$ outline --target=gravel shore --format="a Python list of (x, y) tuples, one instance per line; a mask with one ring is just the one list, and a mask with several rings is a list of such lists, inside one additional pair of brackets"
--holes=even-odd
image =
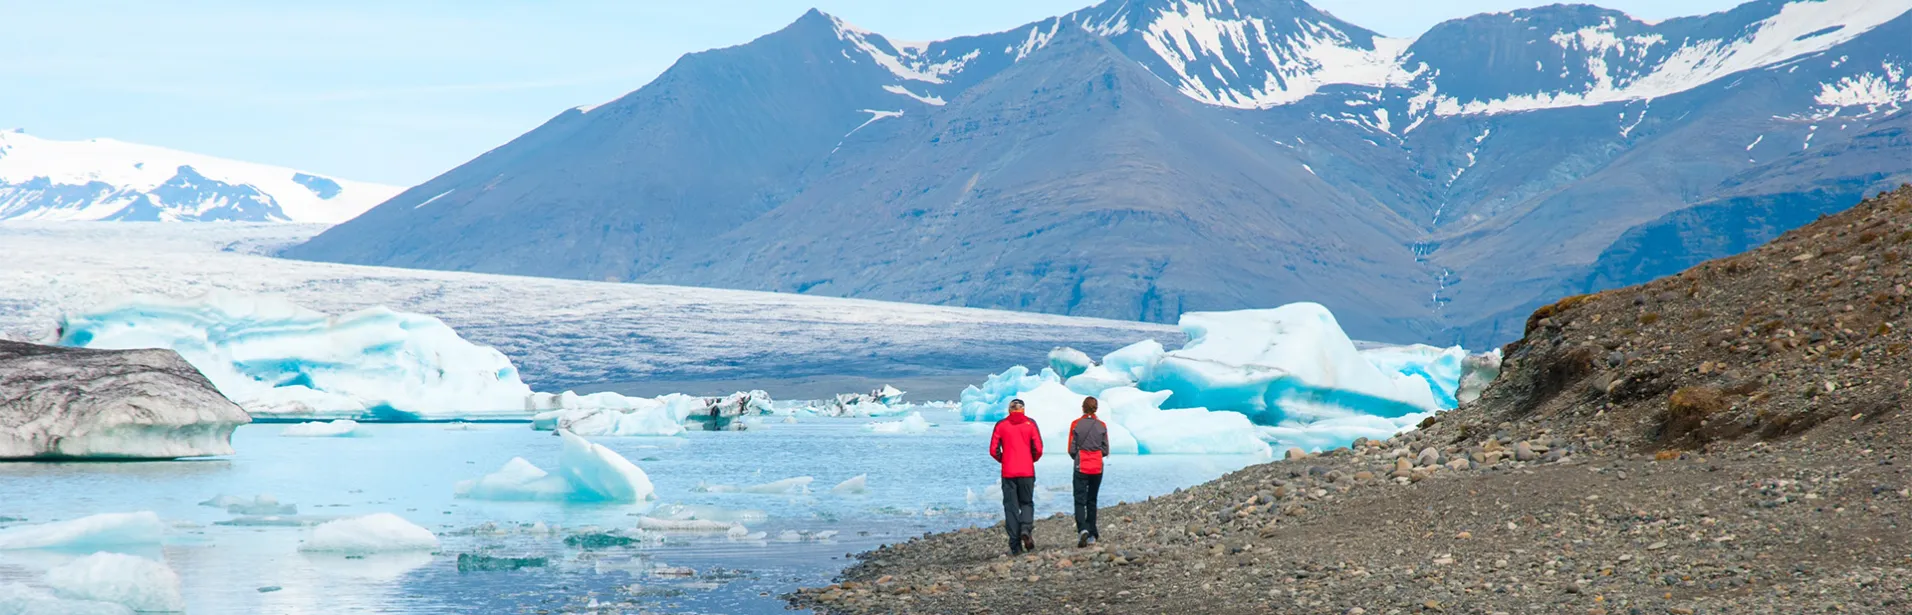
[(1583, 614), (1912, 613), (1912, 475), (1907, 474), (1912, 374), (1906, 285), (1912, 282), (1912, 188), (1904, 188), (1785, 235), (1752, 253), (1712, 262), (1646, 285), (1564, 300), (1533, 315), (1525, 339), (1508, 346), (1504, 376), (1479, 400), (1399, 437), (1253, 466), (1191, 489), (1102, 511), (1102, 545), (1074, 549), (1071, 519), (1058, 516), (1037, 523), (1038, 551), (1015, 559), (1002, 552), (1000, 525), (929, 536), (862, 554), (837, 584), (788, 595), (793, 606), (833, 613), (1578, 613)]

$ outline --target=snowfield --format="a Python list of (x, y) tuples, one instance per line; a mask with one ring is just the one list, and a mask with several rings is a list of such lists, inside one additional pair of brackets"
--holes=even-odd
[(690, 383), (750, 380), (785, 398), (775, 384), (796, 382), (834, 392), (871, 389), (862, 379), (943, 379), (952, 383), (945, 396), (1007, 364), (1038, 360), (1059, 345), (1100, 353), (1146, 338), (1180, 341), (1180, 332), (1162, 325), (1025, 313), (756, 292), (370, 267), (285, 260), (264, 255), (323, 230), (317, 225), (52, 222), (0, 222), (0, 253), (8, 257), (0, 273), (0, 337), (45, 342), (58, 337), (57, 324), (65, 314), (114, 305), (130, 294), (185, 298), (216, 290), (281, 296), (294, 304), (330, 315), (378, 307), (437, 316), (466, 339), (502, 350), (535, 390), (561, 390), (587, 384), (645, 382), (650, 395), (676, 392)]

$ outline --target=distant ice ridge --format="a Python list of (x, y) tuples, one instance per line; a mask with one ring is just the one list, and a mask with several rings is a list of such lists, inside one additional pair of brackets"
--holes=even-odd
[(276, 298), (214, 290), (193, 298), (132, 297), (99, 308), (69, 313), (60, 320), (59, 343), (66, 346), (110, 349), (171, 348), (200, 370), (223, 393), (255, 416), (367, 418), (397, 420), (498, 416), (517, 417), (554, 408), (634, 407), (640, 402), (609, 393), (582, 396), (533, 392), (520, 378), (516, 367), (498, 350), (468, 342), (437, 318), (376, 307), (338, 316), (312, 311)]
[(487, 500), (553, 500), (631, 503), (655, 498), (654, 488), (647, 475), (632, 462), (611, 450), (567, 431), (557, 431), (563, 441), (557, 473), (548, 473), (523, 458), (513, 458), (496, 472), (477, 479), (459, 482), (454, 489), (456, 497)]
[[(1472, 359), (1459, 347), (1442, 349), (1421, 345), (1358, 350), (1325, 307), (1312, 303), (1295, 303), (1275, 309), (1185, 313), (1180, 324), (1190, 340), (1181, 350), (1169, 351), (1151, 339), (1111, 352), (1100, 364), (1082, 365), (1072, 352), (1051, 353), (1052, 366), (1034, 375), (1019, 365), (963, 391), (961, 413), (967, 421), (994, 421), (1005, 415), (1009, 399), (1022, 398), (1048, 442), (1063, 442), (1065, 425), (1079, 416), (1081, 399), (1091, 394), (1101, 398), (1100, 418), (1109, 423), (1114, 453), (1266, 453), (1268, 441), (1307, 448), (1330, 447), (1364, 436), (1381, 438), (1410, 427), (1437, 411), (1457, 407), (1463, 379), (1472, 375), (1477, 395), (1490, 360)], [(1065, 379), (1058, 370), (1075, 374)], [(1490, 364), (1498, 370), (1498, 356)]]

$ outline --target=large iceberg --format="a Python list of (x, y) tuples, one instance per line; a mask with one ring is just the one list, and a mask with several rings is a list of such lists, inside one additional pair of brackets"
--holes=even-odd
[(47, 583), (59, 597), (73, 600), (103, 602), (118, 604), (139, 612), (177, 612), (186, 610), (179, 576), (163, 563), (142, 557), (117, 553), (99, 552), (50, 569), (47, 575)]
[(158, 545), (163, 539), (164, 527), (158, 515), (150, 510), (131, 513), (115, 513), (99, 514), (71, 520), (40, 524), (17, 526), (0, 529), (0, 550), (23, 549), (90, 549), (102, 547)]
[[(1306, 448), (1337, 447), (1361, 436), (1382, 437), (1407, 429), (1437, 411), (1455, 408), (1463, 396), (1461, 382), (1468, 379), (1470, 395), (1492, 378), (1488, 360), (1469, 357), (1463, 349), (1420, 345), (1357, 347), (1323, 305), (1298, 302), (1275, 309), (1185, 313), (1180, 324), (1190, 342), (1174, 352), (1149, 339), (1107, 354), (1100, 364), (1082, 365), (1074, 350), (1058, 349), (1050, 354), (1051, 367), (1036, 375), (1017, 365), (963, 391), (961, 408), (964, 420), (987, 421), (1004, 417), (1009, 399), (1022, 397), (1050, 440), (1048, 422), (1073, 420), (1072, 412), (1048, 410), (1092, 394), (1102, 399), (1102, 418), (1111, 424), (1112, 441), (1131, 437), (1140, 453), (1263, 453), (1269, 442)], [(1036, 398), (1046, 407), (1038, 417)]]
[(0, 407), (0, 459), (51, 458), (127, 458), (156, 459), (233, 454), (229, 438), (236, 427), (251, 421), (246, 412), (225, 397), (177, 353), (165, 350), (98, 351), (54, 347), (0, 340), (0, 390), (6, 393)]
[(363, 555), (376, 553), (436, 550), (440, 544), (437, 537), (430, 531), (391, 513), (377, 513), (372, 515), (334, 520), (316, 526), (300, 547), (300, 551), (335, 553), (347, 555)]
[(522, 458), (513, 458), (496, 472), (474, 480), (463, 481), (454, 486), (454, 495), (463, 498), (493, 500), (546, 500), (601, 501), (629, 503), (655, 498), (654, 488), (647, 475), (632, 462), (613, 451), (567, 431), (559, 431), (562, 442), (558, 472), (547, 472)]
[(334, 317), (280, 299), (215, 290), (191, 299), (132, 297), (94, 310), (66, 314), (60, 323), (59, 343), (65, 346), (108, 349), (167, 348), (178, 352), (225, 394), (254, 415), (402, 420), (481, 416), (521, 416), (557, 407), (558, 395), (533, 392), (520, 378), (517, 370), (500, 351), (468, 342), (437, 318), (376, 307)]

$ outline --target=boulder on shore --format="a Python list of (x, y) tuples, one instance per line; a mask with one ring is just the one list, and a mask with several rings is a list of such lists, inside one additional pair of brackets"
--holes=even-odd
[(252, 421), (247, 413), (219, 392), (199, 371), (170, 349), (104, 350), (66, 348), (0, 340), (0, 460), (87, 458), (156, 459), (233, 454), (229, 438), (237, 426)]

